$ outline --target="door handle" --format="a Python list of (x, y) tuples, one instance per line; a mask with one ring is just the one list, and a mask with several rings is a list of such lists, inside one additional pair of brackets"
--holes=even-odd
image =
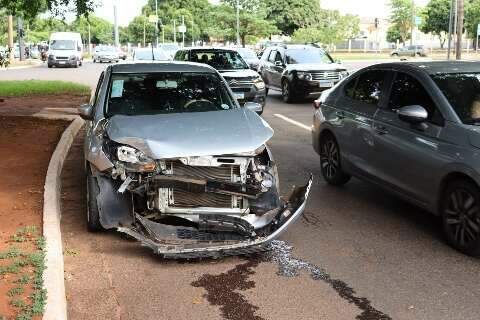
[(345, 112), (341, 111), (337, 111), (336, 114), (336, 116), (340, 119), (342, 119), (346, 117), (346, 116)]
[(380, 126), (382, 125), (378, 126), (374, 126), (374, 129), (377, 134), (382, 135), (386, 134), (388, 133), (388, 129), (384, 126)]

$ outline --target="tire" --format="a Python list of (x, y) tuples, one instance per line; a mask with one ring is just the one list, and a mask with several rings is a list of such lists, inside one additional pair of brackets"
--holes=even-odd
[(392, 57), (398, 57), (399, 56), (398, 53), (394, 53), (393, 52)]
[(476, 257), (480, 256), (480, 189), (476, 184), (466, 179), (459, 179), (449, 183), (442, 195), (441, 201), (440, 212), (442, 219), (443, 230), (448, 243), (457, 250), (465, 254)]
[(96, 61), (97, 60), (93, 59), (93, 63), (96, 63)]
[(87, 227), (88, 231), (93, 232), (98, 232), (106, 230), (102, 226), (100, 222), (100, 215), (98, 207), (96, 198), (99, 193), (99, 189), (97, 181), (95, 177), (91, 174), (91, 170), (87, 162), (86, 168), (87, 167), (87, 211)]
[(83, 64), (83, 60), (80, 60), (79, 66), (82, 66)]
[(287, 103), (291, 103), (295, 101), (294, 100), (293, 94), (291, 91), (291, 86), (288, 80), (284, 80), (282, 83), (282, 95), (283, 101)]
[(265, 96), (268, 96), (269, 90), (270, 89), (266, 87), (265, 90)]
[(332, 134), (327, 134), (322, 137), (320, 144), (320, 164), (322, 175), (326, 182), (331, 185), (337, 186), (341, 186), (347, 183), (351, 178), (351, 176), (347, 174), (342, 170), (341, 165), (341, 157), (340, 150), (338, 144), (336, 140)]
[(76, 61), (74, 67), (74, 68), (78, 68), (79, 67), (79, 63), (80, 62)]
[(50, 64), (46, 65), (49, 67), (47, 68), (52, 68), (52, 65)]

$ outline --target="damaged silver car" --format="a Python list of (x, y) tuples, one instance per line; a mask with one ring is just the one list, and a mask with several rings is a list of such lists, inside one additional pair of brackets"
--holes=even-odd
[(88, 227), (91, 231), (114, 229), (132, 236), (164, 257), (175, 258), (217, 257), (262, 251), (303, 213), (312, 181), (311, 177), (305, 186), (293, 189), (287, 198), (279, 197), (279, 181), (275, 163), (266, 143), (273, 135), (271, 127), (255, 113), (260, 106), (252, 102), (240, 107), (224, 79), (212, 67), (193, 63), (169, 62), (154, 64), (125, 64), (109, 66), (101, 75), (95, 94), (90, 104), (79, 107), (79, 113), (88, 123), (84, 149), (87, 179)]

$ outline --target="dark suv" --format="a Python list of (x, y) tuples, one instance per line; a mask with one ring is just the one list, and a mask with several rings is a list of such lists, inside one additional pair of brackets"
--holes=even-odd
[(284, 101), (290, 103), (298, 98), (317, 97), (321, 94), (321, 92), (334, 86), (335, 84), (348, 75), (347, 70), (340, 63), (336, 63), (329, 54), (322, 49), (311, 45), (280, 45), (267, 48), (263, 54), (259, 66), (258, 71), (261, 75), (266, 85), (268, 94), (268, 89), (281, 90)]
[(256, 113), (262, 114), (264, 109), (266, 96), (265, 85), (259, 74), (255, 71), (250, 69), (248, 65), (242, 58), (236, 50), (224, 48), (209, 48), (201, 47), (199, 48), (186, 48), (178, 50), (174, 56), (174, 60), (179, 61), (187, 61), (208, 64), (217, 70), (226, 80), (238, 101), (242, 105), (248, 102), (254, 102), (262, 105), (262, 110)]

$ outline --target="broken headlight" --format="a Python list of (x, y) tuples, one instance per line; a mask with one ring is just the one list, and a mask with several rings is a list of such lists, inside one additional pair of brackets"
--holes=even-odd
[(141, 151), (129, 146), (123, 145), (117, 147), (116, 151), (117, 159), (120, 161), (125, 163), (128, 169), (137, 171), (142, 172), (150, 172), (155, 170), (156, 166), (155, 161), (147, 156)]

